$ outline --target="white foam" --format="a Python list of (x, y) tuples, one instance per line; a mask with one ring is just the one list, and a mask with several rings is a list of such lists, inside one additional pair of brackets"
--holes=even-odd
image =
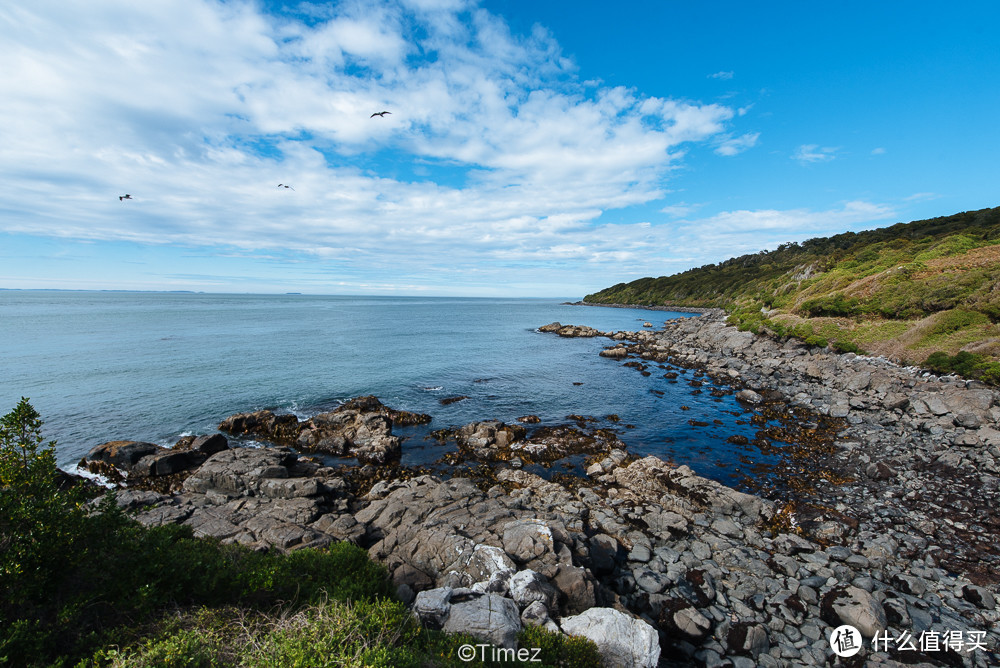
[(70, 468), (64, 469), (67, 473), (79, 476), (92, 481), (106, 488), (113, 488), (118, 487), (113, 483), (112, 483), (105, 477), (99, 474), (94, 473), (86, 469), (81, 468), (77, 465), (75, 465)]

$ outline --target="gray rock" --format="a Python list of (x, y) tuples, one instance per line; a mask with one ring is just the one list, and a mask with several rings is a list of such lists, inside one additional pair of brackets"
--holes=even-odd
[(993, 611), (996, 607), (996, 601), (994, 595), (988, 590), (980, 586), (971, 584), (967, 584), (962, 587), (962, 598), (982, 609)]
[(548, 610), (544, 604), (539, 601), (534, 601), (527, 606), (521, 613), (521, 621), (523, 626), (540, 626), (554, 633), (561, 633), (559, 627), (551, 618)]
[(555, 551), (554, 539), (551, 529), (543, 520), (528, 519), (514, 521), (503, 527), (503, 549), (512, 558), (519, 563), (524, 563)]
[(954, 417), (953, 422), (956, 426), (971, 429), (977, 429), (982, 425), (982, 421), (979, 416), (974, 413), (968, 412), (959, 414)]
[(451, 608), (450, 599), (453, 590), (449, 586), (418, 592), (413, 605), (413, 610), (418, 616), (423, 624), (432, 629), (441, 629), (448, 617)]
[(564, 609), (567, 614), (575, 614), (593, 607), (596, 601), (594, 582), (585, 569), (571, 566), (561, 566), (552, 583), (565, 599)]
[(520, 613), (516, 604), (510, 599), (491, 593), (461, 602), (452, 604), (442, 630), (448, 633), (467, 633), (505, 648), (516, 648), (517, 636), (521, 629)]
[(618, 560), (621, 549), (617, 539), (602, 533), (592, 536), (588, 541), (589, 553), (592, 570), (596, 573), (609, 573), (614, 569), (616, 561)]
[(607, 666), (626, 666), (638, 668), (655, 668), (659, 663), (660, 651), (657, 631), (644, 620), (634, 618), (612, 608), (592, 608), (578, 615), (564, 618), (560, 624), (566, 634), (586, 637), (596, 644)]
[(711, 623), (703, 614), (693, 607), (687, 606), (671, 614), (671, 620), (678, 630), (692, 638), (702, 638), (706, 636), (711, 629)]
[(764, 399), (762, 395), (750, 389), (743, 389), (735, 395), (738, 400), (754, 405), (762, 403)]
[(123, 472), (128, 472), (144, 457), (154, 454), (163, 449), (155, 444), (146, 442), (126, 441), (111, 441), (94, 446), (84, 458), (85, 465), (103, 463), (114, 467)]
[(556, 591), (543, 576), (533, 570), (524, 570), (516, 573), (511, 576), (508, 583), (510, 596), (521, 609), (534, 602), (540, 602), (548, 609), (553, 609), (556, 596)]
[(755, 659), (770, 649), (770, 643), (766, 627), (759, 624), (737, 623), (731, 626), (726, 636), (726, 643), (730, 651), (742, 655), (751, 656)]
[(858, 629), (865, 638), (873, 638), (877, 632), (887, 629), (887, 621), (885, 612), (883, 607), (870, 593), (851, 585), (833, 588), (823, 596), (820, 606), (822, 619), (832, 626), (836, 627), (842, 624), (848, 624)]

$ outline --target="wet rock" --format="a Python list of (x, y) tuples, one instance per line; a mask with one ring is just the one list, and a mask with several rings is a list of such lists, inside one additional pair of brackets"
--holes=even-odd
[(82, 464), (86, 467), (95, 464), (104, 464), (124, 472), (128, 472), (144, 457), (152, 455), (162, 449), (154, 443), (131, 441), (110, 441), (93, 447), (83, 459)]
[(756, 405), (762, 403), (764, 399), (759, 393), (749, 389), (746, 389), (736, 393), (736, 398), (741, 401), (752, 405)]
[(253, 412), (236, 414), (225, 419), (218, 426), (219, 430), (239, 436), (246, 435), (262, 437), (275, 443), (292, 444), (297, 440), (301, 431), (301, 427), (296, 416), (291, 414), (277, 415), (269, 410), (260, 410)]

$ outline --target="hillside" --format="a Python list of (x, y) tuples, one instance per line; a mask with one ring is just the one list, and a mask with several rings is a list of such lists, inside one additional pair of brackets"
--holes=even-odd
[(978, 378), (1000, 369), (987, 365), (1000, 359), (1000, 218), (1000, 207), (907, 223), (859, 233), (852, 232), (783, 245), (776, 250), (746, 255), (663, 278), (644, 278), (614, 286), (585, 297), (585, 302), (725, 308), (742, 328), (794, 336), (844, 350), (859, 349), (905, 362), (926, 364), (941, 371), (954, 369)]

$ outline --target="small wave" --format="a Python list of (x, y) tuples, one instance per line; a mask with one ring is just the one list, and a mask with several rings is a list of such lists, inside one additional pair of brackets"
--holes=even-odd
[(423, 390), (426, 391), (439, 391), (443, 390), (443, 386), (425, 386), (420, 388)]
[(99, 474), (94, 473), (86, 469), (81, 468), (77, 464), (63, 470), (72, 475), (77, 475), (92, 481), (106, 488), (116, 488), (115, 484), (110, 482), (107, 478)]

